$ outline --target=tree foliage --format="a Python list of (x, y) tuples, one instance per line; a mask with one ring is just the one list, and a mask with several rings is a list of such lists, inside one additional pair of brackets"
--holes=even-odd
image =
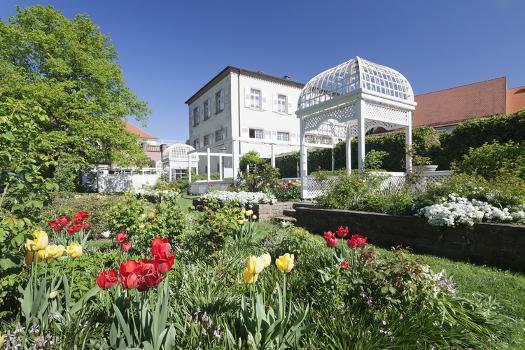
[[(27, 194), (35, 190), (31, 184), (36, 179), (44, 183), (58, 174), (73, 174), (77, 171), (98, 163), (106, 163), (124, 165), (145, 165), (145, 156), (135, 136), (126, 132), (122, 118), (131, 116), (144, 121), (149, 110), (125, 84), (115, 49), (108, 36), (100, 32), (99, 28), (86, 15), (78, 15), (70, 20), (50, 6), (35, 6), (21, 9), (6, 23), (0, 21), (0, 165), (1, 172), (0, 187), (4, 187), (10, 182), (12, 190), (24, 185), (23, 177), (31, 177), (25, 184)], [(55, 182), (38, 187), (48, 191), (54, 187)]]

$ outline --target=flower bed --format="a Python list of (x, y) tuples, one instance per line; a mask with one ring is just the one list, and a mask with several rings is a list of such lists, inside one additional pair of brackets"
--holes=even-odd
[(419, 253), (427, 253), (450, 258), (470, 261), (509, 268), (519, 271), (525, 271), (525, 225), (496, 224), (492, 223), (476, 223), (471, 226), (460, 226), (452, 228), (432, 225), (422, 218), (410, 216), (400, 216), (377, 213), (300, 206), (295, 206), (294, 216), (297, 220), (297, 225), (317, 233), (322, 233), (329, 227), (348, 224), (369, 237), (372, 243), (389, 248), (401, 245), (410, 248)]
[(206, 194), (200, 197), (203, 200), (216, 200), (224, 204), (228, 202), (237, 203), (241, 206), (247, 207), (248, 206), (252, 206), (256, 204), (272, 204), (277, 202), (277, 199), (273, 195), (262, 192), (242, 192), (220, 191), (214, 191)]

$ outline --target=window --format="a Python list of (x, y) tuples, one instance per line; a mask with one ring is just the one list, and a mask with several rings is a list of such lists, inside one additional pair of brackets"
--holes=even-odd
[(260, 139), (264, 139), (264, 131), (259, 129), (249, 129), (249, 137), (251, 138)]
[(220, 89), (215, 95), (215, 103), (216, 115), (224, 110), (224, 90)]
[(200, 147), (200, 141), (199, 139), (195, 139), (193, 142), (193, 146), (195, 149), (199, 149)]
[(200, 121), (200, 114), (199, 107), (195, 107), (193, 111), (193, 126), (195, 126), (199, 125)]
[(277, 132), (277, 140), (282, 141), (288, 141), (290, 140), (290, 136), (288, 132)]
[(316, 143), (315, 140), (315, 136), (313, 135), (305, 135), (305, 139), (307, 143)]
[(215, 131), (215, 142), (219, 142), (223, 140), (224, 138), (224, 130), (222, 129)]
[(205, 135), (203, 138), (203, 146), (205, 147), (209, 145), (210, 143), (210, 135)]
[(203, 109), (204, 113), (203, 120), (206, 120), (210, 118), (210, 115), (209, 104), (208, 100), (206, 100), (203, 105)]
[(279, 94), (277, 100), (277, 111), (281, 113), (287, 113), (287, 96)]
[(257, 109), (261, 109), (261, 91), (256, 89), (251, 89), (250, 92), (250, 107), (253, 108)]

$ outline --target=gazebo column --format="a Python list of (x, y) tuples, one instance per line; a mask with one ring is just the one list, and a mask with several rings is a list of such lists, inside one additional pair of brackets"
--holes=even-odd
[(347, 131), (345, 148), (346, 150), (346, 166), (347, 174), (351, 174), (351, 166), (352, 162), (351, 153), (351, 147), (352, 139), (353, 139), (350, 132), (350, 128), (348, 126), (348, 131)]
[(223, 180), (223, 157), (221, 153), (219, 156), (219, 179), (222, 180)]
[(271, 147), (271, 166), (274, 167), (275, 167), (275, 156), (274, 145), (272, 142)]
[(366, 154), (365, 145), (365, 118), (361, 115), (360, 114), (358, 121), (358, 167), (360, 171), (363, 171), (365, 166), (365, 158)]
[(239, 141), (238, 141), (234, 139), (232, 141), (232, 176), (234, 180), (236, 179), (238, 174), (239, 168), (240, 159), (239, 154), (239, 146), (240, 148)]
[(302, 121), (301, 120), (300, 145), (300, 166), (301, 188), (301, 198), (305, 198), (306, 192), (306, 188), (307, 166), (307, 155), (306, 136), (302, 125)]
[(332, 145), (331, 152), (331, 170), (334, 171), (335, 169), (335, 164), (334, 147), (336, 147)]
[(211, 173), (210, 164), (211, 166), (210, 157), (210, 149), (209, 146), (206, 150), (207, 168), (207, 181), (210, 182), (211, 178)]
[(406, 113), (408, 113), (408, 122), (406, 127), (405, 128), (405, 141), (406, 157), (405, 161), (406, 165), (406, 173), (410, 173), (412, 170), (412, 112), (410, 111)]
[(188, 151), (188, 180), (191, 185), (192, 179), (192, 168), (191, 155)]

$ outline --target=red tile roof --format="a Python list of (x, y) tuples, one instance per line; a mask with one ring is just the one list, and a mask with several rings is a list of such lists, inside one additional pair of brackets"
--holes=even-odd
[(148, 133), (129, 122), (125, 120), (125, 125), (126, 129), (128, 132), (136, 135), (140, 138), (144, 140), (155, 140), (159, 138)]
[(525, 86), (518, 87), (512, 88), (507, 89), (506, 113), (514, 113), (519, 111), (525, 108)]
[(506, 103), (506, 77), (500, 77), (498, 78), (479, 82), (415, 96), (415, 99), (418, 104), (414, 113), (413, 120), (413, 126), (419, 126), (424, 125), (436, 127), (443, 126), (454, 125), (466, 120), (484, 116), (489, 116), (499, 114), (503, 114), (507, 112)]

